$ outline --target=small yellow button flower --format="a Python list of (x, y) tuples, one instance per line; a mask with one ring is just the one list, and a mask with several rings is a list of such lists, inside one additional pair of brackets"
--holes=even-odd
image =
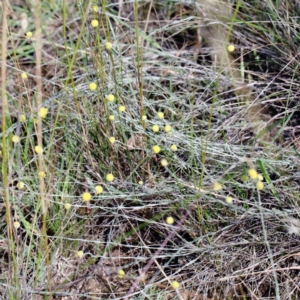
[(19, 118), (21, 120), (19, 121), (23, 123), (26, 122), (26, 116), (23, 114), (21, 114)]
[(180, 283), (177, 281), (173, 281), (172, 280), (171, 285), (173, 289), (178, 289), (180, 287)]
[(161, 165), (164, 167), (168, 166), (168, 161), (166, 159), (162, 159), (161, 161)]
[(152, 127), (152, 131), (156, 133), (159, 131), (159, 126), (157, 125), (153, 125)]
[(26, 36), (27, 38), (31, 38), (33, 35), (34, 34), (30, 31), (28, 31), (27, 33), (26, 31)]
[(257, 179), (258, 175), (257, 171), (254, 169), (249, 169), (248, 172), (249, 177), (252, 179)]
[(38, 123), (38, 119), (36, 118), (34, 118), (33, 121), (34, 124), (37, 124)]
[(93, 82), (92, 81), (89, 85), (89, 89), (92, 91), (96, 90), (97, 86), (97, 84)]
[(114, 180), (114, 176), (112, 174), (108, 174), (106, 175), (106, 179), (108, 182), (112, 182)]
[(164, 129), (165, 129), (166, 132), (170, 132), (172, 128), (171, 127), (170, 125), (166, 125)]
[(156, 154), (158, 154), (160, 151), (161, 150), (159, 146), (157, 145), (156, 145), (152, 147), (152, 151)]
[(21, 73), (21, 78), (23, 79), (27, 79), (28, 77), (26, 73), (24, 72)]
[(112, 43), (108, 42), (107, 43), (106, 41), (105, 46), (107, 50), (111, 50), (112, 48)]
[(16, 222), (13, 223), (14, 228), (16, 229), (20, 228), (20, 223), (16, 221)]
[(241, 179), (243, 183), (247, 182), (248, 178), (248, 176), (246, 175), (242, 175)]
[(12, 142), (15, 143), (19, 143), (20, 139), (19, 136), (15, 135), (12, 137)]
[(230, 44), (230, 46), (229, 44), (227, 48), (229, 52), (233, 52), (235, 49), (234, 45), (232, 44)]
[(138, 183), (139, 185), (143, 185), (143, 181), (141, 179)]
[(91, 199), (91, 194), (87, 192), (86, 192), (82, 194), (82, 200), (86, 202), (90, 201)]
[(43, 148), (39, 146), (35, 146), (35, 148), (34, 148), (36, 153), (39, 154), (43, 153)]
[(263, 190), (264, 186), (263, 182), (259, 181), (256, 183), (256, 188), (259, 190)]
[(260, 174), (258, 174), (257, 178), (259, 181), (263, 181), (264, 179), (264, 177)]
[(97, 20), (92, 20), (91, 22), (91, 26), (95, 28), (95, 26), (96, 28), (99, 24)]
[(117, 273), (119, 273), (117, 275), (119, 279), (123, 279), (125, 275), (125, 273), (121, 268), (120, 271), (119, 269)]
[(115, 137), (110, 137), (109, 140), (110, 143), (113, 144), (115, 143)]
[(222, 185), (218, 182), (215, 182), (213, 185), (213, 189), (214, 191), (218, 191), (222, 189)]
[(126, 109), (126, 107), (122, 105), (123, 106), (119, 106), (119, 112), (124, 112)]
[(42, 107), (42, 109), (41, 107), (38, 113), (38, 114), (41, 118), (45, 118), (46, 117), (48, 113), (48, 109), (44, 107)]
[(96, 194), (101, 194), (103, 191), (103, 187), (100, 185), (96, 185), (95, 188)]
[(110, 121), (114, 121), (115, 118), (114, 115), (110, 115), (109, 118)]
[(230, 196), (227, 196), (225, 200), (228, 204), (232, 204), (233, 200), (234, 199)]
[(106, 99), (111, 102), (115, 100), (115, 98), (113, 94), (108, 94), (110, 95), (107, 95)]
[(170, 146), (172, 147), (170, 147), (173, 152), (176, 152), (178, 150), (176, 145), (174, 144), (172, 145)]
[(92, 9), (94, 12), (98, 12), (98, 6), (94, 5), (93, 7), (92, 5)]
[(71, 208), (71, 204), (69, 203), (65, 203), (64, 207), (67, 211), (68, 210)]
[(163, 119), (164, 117), (164, 113), (162, 112), (158, 112), (157, 115), (159, 119)]
[(142, 119), (144, 122), (147, 118), (147, 116), (145, 115), (144, 116), (143, 114)]
[(82, 252), (81, 250), (77, 252), (77, 256), (80, 258), (84, 257), (83, 256), (83, 250)]
[(39, 177), (41, 178), (45, 178), (46, 175), (44, 171), (40, 171), (38, 174)]
[(25, 185), (24, 182), (21, 181), (17, 183), (17, 188), (20, 190), (24, 189)]
[(166, 222), (168, 225), (172, 225), (174, 222), (174, 218), (170, 216), (166, 218)]

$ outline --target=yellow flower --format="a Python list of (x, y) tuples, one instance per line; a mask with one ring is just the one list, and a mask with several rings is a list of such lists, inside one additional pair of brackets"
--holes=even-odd
[(213, 189), (214, 191), (218, 191), (222, 189), (222, 185), (218, 182), (215, 182), (213, 185)]
[(27, 74), (24, 72), (21, 73), (21, 78), (23, 79), (27, 79)]
[(91, 197), (91, 194), (87, 192), (86, 192), (82, 194), (82, 200), (86, 202), (90, 201)]
[(241, 181), (245, 183), (245, 181), (246, 183), (248, 179), (247, 175), (242, 175), (241, 180), (243, 180)]
[(38, 174), (39, 177), (41, 178), (45, 178), (46, 175), (44, 171), (40, 171)]
[(254, 169), (249, 169), (248, 172), (249, 177), (252, 179), (257, 179), (258, 175), (257, 171)]
[(110, 115), (109, 118), (110, 121), (114, 121), (114, 115)]
[(26, 116), (23, 114), (21, 114), (19, 118), (20, 118), (20, 122), (22, 122), (22, 123), (26, 121)]
[(92, 28), (93, 27), (97, 27), (99, 24), (97, 20), (92, 20), (91, 23)]
[(83, 250), (82, 252), (81, 250), (77, 252), (77, 256), (80, 258), (84, 257), (83, 256)]
[(156, 145), (152, 147), (152, 151), (156, 154), (158, 154), (160, 151), (161, 150), (159, 146), (157, 145)]
[(93, 5), (92, 8), (93, 11), (96, 12), (98, 11), (98, 6), (97, 5)]
[(235, 49), (234, 45), (232, 44), (230, 44), (230, 46), (229, 44), (227, 48), (229, 52), (233, 52)]
[(170, 146), (172, 147), (170, 147), (173, 152), (177, 151), (177, 147), (174, 143), (173, 145)]
[(69, 210), (71, 208), (71, 204), (69, 203), (65, 203), (64, 207), (65, 207), (66, 210)]
[(37, 145), (38, 146), (34, 146), (36, 147), (34, 148), (36, 153), (39, 154), (43, 153), (43, 148)]
[(92, 81), (89, 85), (89, 89), (92, 91), (96, 90), (97, 86), (97, 84), (93, 82)]
[(17, 188), (20, 190), (22, 190), (25, 186), (24, 182), (21, 181), (17, 183)]
[(139, 185), (143, 185), (143, 181), (141, 179), (138, 183)]
[(103, 187), (100, 185), (96, 185), (95, 188), (96, 194), (101, 194), (103, 191)]
[(177, 281), (172, 281), (171, 284), (172, 288), (176, 289), (180, 287), (180, 283)]
[(112, 182), (114, 180), (114, 176), (111, 174), (107, 174), (106, 179), (108, 182)]
[(33, 35), (34, 34), (30, 31), (28, 31), (27, 33), (26, 31), (26, 36), (27, 38), (31, 38)]
[(258, 174), (257, 178), (259, 181), (263, 181), (264, 179), (264, 177), (260, 174)]
[(263, 190), (264, 186), (263, 182), (259, 181), (256, 183), (256, 188), (259, 190)]
[(41, 107), (38, 113), (38, 114), (41, 118), (45, 118), (46, 117), (48, 113), (48, 109), (44, 107)]
[(232, 204), (233, 200), (233, 198), (229, 196), (227, 196), (225, 200), (228, 204)]
[(153, 125), (152, 127), (152, 131), (156, 133), (159, 131), (159, 126), (157, 125)]
[(166, 218), (166, 223), (170, 225), (171, 225), (175, 222), (174, 221), (173, 217), (170, 216)]
[(142, 119), (144, 122), (147, 118), (147, 116), (145, 115), (144, 116), (143, 114)]
[(118, 271), (118, 275), (117, 275), (119, 279), (123, 279), (125, 275), (125, 272), (121, 269), (119, 270)]
[(166, 132), (170, 132), (171, 130), (171, 126), (170, 125), (166, 125), (164, 129), (165, 129)]
[(126, 107), (122, 105), (123, 106), (119, 106), (119, 112), (124, 112), (126, 109)]
[(113, 94), (108, 94), (110, 95), (107, 95), (106, 99), (111, 102), (114, 101), (115, 98)]
[(19, 136), (15, 135), (12, 137), (12, 142), (14, 143), (18, 143), (20, 140)]
[(36, 118), (34, 118), (33, 121), (34, 124), (37, 124), (38, 123), (38, 119)]
[(13, 223), (14, 228), (17, 229), (20, 227), (20, 223), (16, 221), (16, 222)]
[(113, 144), (114, 144), (115, 140), (115, 137), (110, 137), (109, 140), (110, 143)]
[(157, 115), (159, 119), (163, 119), (164, 117), (164, 113), (162, 112), (158, 112)]
[(161, 161), (161, 165), (164, 167), (168, 166), (168, 161), (166, 159), (162, 159)]
[(108, 42), (107, 43), (106, 41), (105, 46), (107, 50), (111, 50), (112, 48), (112, 43)]

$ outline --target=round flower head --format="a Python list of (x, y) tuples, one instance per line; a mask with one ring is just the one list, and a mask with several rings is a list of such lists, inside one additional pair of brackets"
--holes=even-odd
[(143, 114), (142, 119), (144, 122), (147, 118), (147, 116), (145, 115), (144, 116)]
[(152, 147), (152, 151), (156, 154), (158, 154), (160, 151), (161, 150), (159, 146), (157, 145), (156, 145)]
[(105, 46), (107, 50), (111, 50), (112, 48), (112, 43), (108, 42), (107, 43), (106, 41)]
[(114, 101), (115, 98), (113, 94), (108, 94), (110, 95), (107, 95), (106, 99), (111, 102)]
[(153, 125), (152, 127), (152, 131), (155, 133), (157, 133), (159, 130), (159, 126), (157, 125)]
[(33, 35), (34, 34), (30, 31), (28, 31), (27, 33), (26, 31), (26, 36), (27, 38), (31, 38)]
[(123, 106), (119, 106), (119, 112), (124, 112), (126, 109), (126, 107), (122, 105)]
[(98, 12), (98, 6), (94, 5), (93, 7), (92, 5), (92, 9), (94, 12)]
[(158, 112), (157, 115), (159, 119), (163, 119), (164, 117), (164, 113), (162, 112)]
[(229, 52), (233, 52), (235, 49), (234, 45), (232, 44), (230, 44), (230, 46), (229, 44), (227, 48)]
[(113, 144), (114, 144), (115, 140), (115, 137), (110, 137), (109, 140), (110, 143)]
[(173, 281), (172, 280), (171, 285), (173, 289), (178, 289), (180, 287), (180, 283), (177, 281)]
[(45, 178), (46, 175), (44, 171), (40, 171), (38, 174), (39, 177), (41, 178)]
[(233, 198), (229, 196), (227, 196), (225, 200), (228, 204), (232, 204), (233, 200)]
[(21, 114), (19, 118), (21, 120), (19, 121), (23, 123), (26, 122), (26, 116), (23, 114)]
[(41, 118), (45, 118), (46, 117), (48, 113), (48, 109), (44, 107), (41, 107), (38, 113), (38, 114)]
[(165, 129), (166, 132), (170, 132), (171, 130), (171, 126), (170, 125), (166, 125), (164, 129)]
[(119, 269), (117, 273), (119, 273), (117, 275), (119, 279), (123, 279), (125, 275), (125, 273), (121, 268), (120, 271)]
[(244, 181), (244, 183), (247, 182), (248, 178), (248, 176), (246, 175), (242, 175), (241, 179), (243, 183)]
[(65, 207), (66, 210), (69, 210), (71, 208), (71, 204), (69, 203), (65, 203), (64, 207)]
[(259, 181), (256, 183), (256, 188), (259, 190), (263, 190), (264, 186), (263, 182)]
[(13, 223), (14, 228), (16, 229), (20, 228), (20, 223), (16, 221), (16, 222)]
[(170, 216), (166, 218), (166, 222), (168, 225), (172, 225), (174, 222), (174, 221), (173, 217)]
[(110, 121), (114, 121), (115, 117), (114, 119), (114, 115), (110, 115), (109, 118)]
[(161, 165), (164, 167), (168, 166), (168, 161), (166, 159), (162, 159), (161, 161)]
[(143, 185), (143, 181), (141, 179), (138, 183), (139, 185)]
[(249, 169), (248, 172), (249, 177), (252, 179), (257, 179), (258, 175), (257, 171), (254, 169)]
[(92, 20), (91, 23), (92, 28), (93, 27), (97, 27), (99, 24), (97, 20)]
[(95, 186), (96, 195), (97, 194), (101, 194), (103, 191), (103, 187), (100, 185), (99, 185)]
[(25, 186), (24, 182), (21, 181), (17, 183), (17, 188), (20, 190), (22, 190)]
[(27, 74), (24, 72), (21, 73), (21, 78), (23, 79), (27, 79)]
[(82, 252), (81, 250), (77, 252), (77, 256), (80, 258), (84, 257), (83, 256), (83, 250)]
[(170, 147), (173, 152), (177, 151), (178, 148), (177, 147), (174, 143), (173, 145), (170, 146), (172, 147)]
[(38, 146), (34, 146), (36, 147), (34, 148), (36, 153), (39, 154), (43, 153), (43, 148), (37, 145)]
[(91, 194), (87, 192), (86, 192), (82, 194), (82, 200), (85, 202), (87, 202), (91, 200)]
[(114, 180), (114, 176), (112, 174), (108, 174), (106, 175), (106, 179), (108, 182), (112, 182)]
[(213, 189), (214, 191), (218, 191), (222, 189), (222, 185), (218, 182), (215, 182), (213, 185)]
[(97, 86), (97, 84), (93, 82), (92, 81), (89, 85), (89, 89), (92, 91), (96, 90)]
[(258, 174), (257, 178), (259, 181), (263, 181), (264, 179), (264, 177), (260, 174)]
[(12, 142), (14, 143), (18, 143), (20, 140), (19, 136), (15, 135), (12, 137)]

